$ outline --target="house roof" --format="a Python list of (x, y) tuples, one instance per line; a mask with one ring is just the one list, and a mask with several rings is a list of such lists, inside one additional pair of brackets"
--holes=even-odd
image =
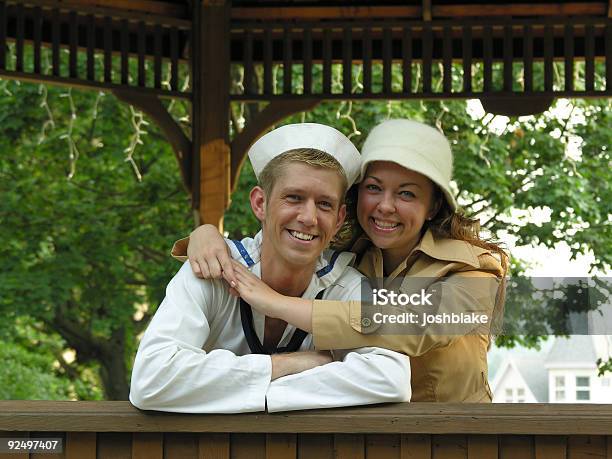
[(597, 359), (597, 355), (592, 336), (588, 335), (574, 335), (568, 338), (557, 337), (550, 351), (543, 362), (548, 367), (555, 366), (555, 364), (589, 364), (594, 365)]
[(542, 363), (542, 358), (537, 356), (531, 357), (526, 356), (513, 358), (514, 360), (515, 367), (521, 375), (538, 402), (548, 402), (548, 372)]

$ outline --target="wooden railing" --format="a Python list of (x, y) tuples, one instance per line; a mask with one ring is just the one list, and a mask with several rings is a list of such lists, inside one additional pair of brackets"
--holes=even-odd
[(269, 414), (261, 413), (233, 415), (186, 415), (139, 411), (126, 402), (74, 402), (0, 401), (0, 437), (59, 438), (63, 440), (63, 453), (58, 455), (24, 454), (0, 454), (0, 458), (42, 458), (63, 457), (67, 459), (112, 458), (154, 459), (169, 458), (245, 458), (249, 459), (270, 458), (511, 458), (612, 458), (612, 405), (564, 405), (518, 404), (514, 405), (406, 404)]

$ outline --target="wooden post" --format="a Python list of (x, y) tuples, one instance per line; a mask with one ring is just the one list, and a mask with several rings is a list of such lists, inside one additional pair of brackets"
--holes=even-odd
[(210, 223), (216, 225), (222, 230), (223, 215), (229, 203), (230, 170), (229, 123), (229, 2), (222, 0), (200, 0), (200, 4), (196, 6), (199, 21), (199, 26), (194, 37), (194, 57), (197, 61), (193, 67), (194, 83), (194, 127), (193, 136), (194, 158), (196, 162), (194, 169), (195, 178), (194, 183), (193, 206), (197, 214), (196, 223)]

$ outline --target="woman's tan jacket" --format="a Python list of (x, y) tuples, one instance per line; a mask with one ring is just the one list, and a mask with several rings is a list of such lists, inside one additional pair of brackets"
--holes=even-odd
[[(423, 333), (407, 333), (397, 324), (392, 335), (361, 313), (361, 303), (316, 300), (313, 307), (313, 332), (315, 345), (319, 350), (376, 346), (399, 351), (411, 356), (412, 401), (459, 402), (490, 402), (492, 397), (488, 382), (487, 350), (489, 343), (489, 327), (466, 326), (452, 329), (454, 334), (438, 334), (449, 332), (449, 326), (432, 325)], [(438, 315), (445, 313), (479, 313), (492, 317), (500, 278), (503, 274), (501, 264), (489, 251), (462, 241), (449, 239), (435, 239), (428, 230), (419, 243), (393, 273), (385, 277), (385, 285), (392, 280), (400, 284), (400, 293), (413, 293), (416, 286), (439, 295), (433, 312)], [(356, 267), (371, 280), (374, 288), (384, 277), (382, 251), (366, 240), (360, 240), (354, 249), (364, 254)]]

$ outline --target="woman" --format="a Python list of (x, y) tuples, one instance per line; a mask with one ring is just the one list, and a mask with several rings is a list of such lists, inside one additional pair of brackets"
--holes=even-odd
[(214, 226), (204, 225), (191, 234), (188, 254), (195, 273), (205, 278), (223, 276), (250, 305), (266, 315), (280, 319), (313, 334), (317, 349), (350, 348), (368, 346), (385, 347), (411, 355), (413, 401), (462, 402), (491, 402), (491, 394), (487, 381), (487, 352), (491, 337), (490, 325), (493, 318), (500, 317), (503, 309), (504, 277), (507, 269), (506, 256), (502, 248), (479, 238), (479, 224), (460, 215), (451, 190), (452, 155), (448, 141), (440, 132), (424, 124), (407, 120), (388, 120), (375, 127), (364, 143), (356, 212), (359, 228), (351, 250), (357, 254), (356, 267), (377, 286), (399, 285), (400, 293), (412, 293), (421, 290), (436, 296), (434, 314), (472, 312), (486, 314), (489, 326), (484, 328), (473, 325), (451, 328), (447, 325), (432, 324), (421, 328), (421, 332), (402, 332), (401, 328), (385, 329), (362, 316), (361, 303), (314, 300), (286, 297), (275, 292), (227, 255), (227, 249)]

